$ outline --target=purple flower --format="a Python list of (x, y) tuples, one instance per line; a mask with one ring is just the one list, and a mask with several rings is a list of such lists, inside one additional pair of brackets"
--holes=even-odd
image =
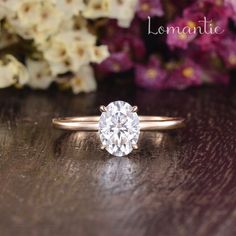
[(184, 53), (182, 53), (182, 57), (191, 58), (191, 60), (196, 62), (197, 60), (197, 65), (201, 70), (202, 71), (201, 80), (203, 83), (212, 84), (228, 84), (229, 82), (229, 75), (225, 69), (225, 64), (224, 66), (223, 62), (218, 54), (218, 52), (214, 50), (209, 50), (205, 52), (203, 52), (199, 50), (189, 50)]
[(123, 52), (117, 52), (119, 53), (114, 53), (108, 58), (99, 65), (98, 64), (97, 69), (101, 72), (105, 74), (114, 73), (118, 73), (130, 70), (134, 65), (127, 53)]
[[(228, 33), (228, 20), (232, 13), (229, 7), (225, 6), (223, 1), (219, 0), (217, 3), (213, 0), (200, 0), (196, 2), (196, 3), (185, 9), (183, 14), (185, 18), (194, 19), (201, 28), (201, 34), (198, 33), (198, 36), (194, 42), (198, 47), (199, 45), (200, 50), (206, 51), (211, 50), (217, 50), (218, 44), (225, 38)], [(206, 26), (203, 21), (206, 16), (207, 24), (206, 22)], [(217, 29), (217, 33), (215, 33), (215, 29)], [(205, 33), (206, 30), (209, 33)]]
[(141, 64), (137, 64), (135, 67), (135, 80), (137, 85), (144, 88), (155, 89), (161, 89), (165, 88), (165, 83), (167, 76), (167, 75), (166, 71), (162, 68), (159, 60), (154, 56), (152, 56), (149, 61), (147, 65)]
[(236, 38), (233, 39), (227, 38), (223, 41), (222, 41), (220, 46), (219, 47), (218, 51), (220, 55), (224, 61), (227, 68), (231, 69), (236, 68)]
[(144, 57), (146, 53), (146, 49), (143, 42), (140, 38), (134, 37), (130, 35), (119, 35), (116, 37), (111, 41), (107, 41), (106, 44), (108, 47), (111, 54), (109, 58), (108, 58), (100, 65), (99, 66), (104, 73), (120, 72), (124, 72), (129, 70), (134, 67), (134, 62), (138, 60), (140, 60)]
[(160, 0), (139, 0), (138, 8), (137, 11), (137, 15), (142, 19), (147, 19), (149, 15), (151, 17), (156, 17), (154, 16), (160, 17), (164, 15), (164, 12)]
[(201, 67), (190, 59), (187, 59), (183, 64), (172, 70), (168, 79), (167, 84), (167, 88), (176, 89), (182, 90), (192, 86), (200, 86), (203, 82), (202, 80), (203, 76), (203, 72)]
[(139, 19), (135, 18), (128, 29), (126, 28), (122, 28), (117, 25), (117, 21), (113, 20), (109, 20), (105, 26), (104, 27), (102, 36), (102, 40), (105, 40), (110, 41), (119, 35), (132, 35), (138, 37), (142, 36), (141, 35), (141, 22)]
[[(168, 25), (169, 31), (167, 38), (167, 43), (172, 49), (174, 48), (178, 48), (187, 49), (189, 43), (195, 39), (197, 35), (197, 33), (192, 30), (196, 27), (197, 27), (197, 23), (192, 20), (181, 18), (177, 18), (175, 21)], [(183, 31), (185, 27), (189, 27), (185, 29), (189, 29), (192, 31), (186, 30), (183, 33)]]
[(232, 7), (236, 13), (236, 1), (234, 0), (225, 0), (225, 5), (228, 6)]
[(126, 53), (135, 60), (139, 60), (143, 58), (144, 57), (146, 53), (146, 49), (143, 41), (141, 38), (130, 35), (118, 35), (112, 40), (105, 40), (102, 42), (109, 46), (108, 47), (111, 53), (123, 52)]
[(130, 70), (134, 67), (135, 62), (142, 60), (146, 55), (146, 50), (144, 42), (140, 35), (141, 35), (140, 28), (140, 23), (137, 27), (137, 21), (134, 21), (130, 29), (120, 29), (114, 21), (110, 21), (110, 22), (106, 28), (106, 32), (102, 39), (102, 43), (107, 45), (111, 54), (109, 58), (104, 61), (101, 65), (98, 65), (98, 69), (104, 73), (123, 72)]
[[(199, 47), (198, 48), (200, 52), (201, 50), (202, 54), (217, 54), (222, 53), (229, 43), (227, 39), (231, 38), (232, 33), (230, 31), (228, 25), (228, 20), (232, 13), (232, 10), (227, 6), (223, 4), (225, 2), (221, 1), (217, 4), (212, 0), (204, 0), (203, 2), (202, 0), (203, 6), (197, 6), (199, 7), (194, 10), (198, 9), (198, 10), (202, 9), (207, 18), (208, 22), (210, 19), (211, 23), (211, 26), (207, 23), (207, 28), (208, 32), (212, 26), (214, 27), (218, 27), (220, 33), (206, 34), (199, 35), (194, 41), (194, 45)], [(236, 48), (231, 45), (231, 49), (228, 50), (228, 52), (232, 50), (232, 53), (235, 49)], [(189, 10), (186, 12), (190, 15), (191, 15), (191, 11)], [(229, 61), (233, 61), (233, 56), (231, 56)], [(225, 63), (228, 64), (229, 66), (229, 63)]]
[(225, 34), (219, 35), (211, 35), (205, 34), (203, 35), (202, 35), (195, 40), (194, 44), (198, 46), (200, 51), (203, 53), (206, 53), (210, 51), (217, 51), (219, 43), (224, 39)]
[[(111, 56), (100, 65), (97, 66), (99, 71), (106, 74), (129, 71), (134, 69), (135, 77), (135, 81), (138, 86), (151, 89), (184, 89), (190, 87), (199, 86), (205, 83), (210, 83), (229, 84), (229, 69), (236, 69), (236, 39), (233, 35), (228, 23), (230, 18), (236, 20), (236, 0), (201, 0), (193, 1), (179, 0), (178, 3), (174, 0), (170, 0), (165, 3), (166, 15), (161, 20), (155, 19), (156, 26), (167, 25), (168, 34), (165, 42), (165, 37), (159, 35), (157, 41), (153, 43), (153, 38), (142, 37), (142, 23), (141, 19), (146, 19), (148, 16), (153, 17), (160, 17), (164, 15), (161, 0), (139, 0), (137, 11), (137, 16), (129, 29), (120, 28), (114, 20), (108, 21), (109, 23), (105, 26), (101, 35), (101, 43), (108, 45)], [(147, 51), (152, 55), (158, 52), (164, 58), (171, 61), (165, 64), (153, 55), (146, 64), (142, 64), (147, 56)], [(217, 32), (221, 31), (221, 33), (209, 33), (210, 29), (214, 29), (218, 26)], [(166, 43), (170, 49), (184, 49), (171, 51), (166, 47)], [(203, 21), (206, 16), (207, 26)], [(182, 59), (180, 61), (173, 61)]]
[(230, 78), (229, 73), (222, 71), (219, 74), (219, 71), (212, 68), (205, 68), (204, 71), (203, 82), (207, 84), (217, 84), (228, 85), (230, 81)]
[(225, 0), (225, 6), (229, 7), (232, 11), (231, 17), (234, 21), (236, 25), (236, 1), (234, 0)]

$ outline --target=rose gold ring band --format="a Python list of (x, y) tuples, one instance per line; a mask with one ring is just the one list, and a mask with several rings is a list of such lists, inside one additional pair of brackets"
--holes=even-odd
[[(68, 130), (79, 131), (98, 131), (99, 129), (98, 123), (100, 118), (99, 116), (90, 116), (86, 117), (77, 117), (57, 118), (53, 119), (52, 122), (53, 126), (58, 129)], [(140, 130), (145, 131), (164, 130), (168, 130), (180, 128), (184, 126), (184, 120), (183, 118), (152, 116), (139, 116), (140, 124)]]

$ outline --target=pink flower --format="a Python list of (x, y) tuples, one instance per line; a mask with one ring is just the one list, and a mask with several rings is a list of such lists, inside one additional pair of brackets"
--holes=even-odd
[(167, 76), (167, 75), (166, 71), (162, 68), (159, 60), (154, 56), (152, 56), (149, 61), (147, 65), (141, 64), (137, 64), (135, 67), (135, 80), (137, 85), (144, 88), (155, 89), (161, 89), (165, 88), (165, 83)]
[(234, 21), (236, 25), (236, 1), (234, 0), (225, 0), (225, 6), (229, 7), (232, 11), (232, 13), (231, 17)]
[(114, 21), (110, 21), (110, 22), (106, 28), (105, 34), (102, 39), (102, 43), (107, 45), (111, 54), (109, 58), (104, 61), (101, 65), (98, 65), (98, 69), (104, 73), (122, 72), (126, 72), (134, 67), (135, 62), (142, 60), (146, 55), (146, 50), (144, 42), (140, 35), (141, 34), (140, 29), (140, 23), (138, 26), (135, 20), (130, 29), (120, 29)]
[[(187, 49), (188, 46), (190, 42), (191, 42), (196, 38), (197, 34), (196, 32), (193, 32), (193, 30), (196, 26), (197, 28), (197, 23), (192, 20), (188, 19), (181, 18), (177, 18), (176, 20), (168, 25), (168, 27), (170, 30), (170, 31), (167, 36), (167, 43), (172, 49), (174, 48), (178, 48)], [(184, 28), (186, 27), (188, 27), (188, 29), (191, 29), (191, 31), (187, 30), (187, 28), (186, 29), (184, 32)]]
[[(195, 41), (194, 39), (194, 43), (201, 48), (199, 49), (205, 51), (212, 50), (217, 50), (218, 44), (227, 37), (228, 31), (228, 20), (232, 13), (229, 7), (225, 6), (223, 1), (218, 0), (220, 1), (216, 4), (215, 0), (199, 0), (194, 4), (184, 10), (184, 17), (193, 17), (200, 13), (201, 18), (198, 17), (198, 23), (201, 28), (203, 34), (199, 34)], [(204, 17), (206, 17), (207, 22), (206, 26), (203, 22)], [(216, 29), (217, 33), (214, 33)], [(209, 33), (205, 33), (206, 30)]]
[(137, 15), (142, 19), (147, 19), (149, 15), (151, 17), (156, 17), (154, 16), (160, 17), (164, 15), (164, 12), (160, 0), (139, 0), (138, 8), (137, 11)]
[(119, 35), (132, 35), (137, 37), (141, 36), (141, 23), (139, 19), (135, 18), (128, 29), (126, 28), (122, 28), (118, 26), (117, 21), (113, 20), (109, 20), (103, 29), (102, 40), (112, 40), (112, 38), (114, 38)]
[(202, 53), (206, 53), (210, 51), (217, 51), (218, 47), (218, 45), (224, 38), (225, 34), (219, 35), (209, 35), (206, 34), (202, 35), (198, 38), (195, 40), (194, 44), (198, 46), (199, 46), (199, 50), (203, 51), (202, 52)]
[(220, 71), (220, 72), (212, 68), (205, 68), (204, 71), (204, 78), (203, 82), (209, 84), (217, 84), (228, 85), (230, 81), (230, 77), (229, 73), (228, 73), (224, 71)]
[(196, 50), (189, 50), (182, 54), (182, 57), (191, 58), (191, 60), (196, 62), (197, 66), (201, 69), (202, 73), (201, 78), (200, 78), (203, 83), (210, 84), (224, 84), (224, 85), (229, 83), (229, 75), (224, 68), (224, 65), (218, 54), (215, 50), (209, 50), (203, 53), (202, 51)]
[[(178, 3), (174, 0), (170, 0), (165, 3), (165, 8), (170, 10), (161, 20), (157, 18), (153, 21), (155, 25), (154, 29), (160, 25), (167, 26), (168, 33), (166, 38), (159, 34), (157, 38), (146, 36), (142, 34), (142, 27), (144, 25), (140, 19), (145, 19), (149, 16), (154, 16), (162, 17), (164, 13), (160, 0), (139, 0), (137, 12), (137, 16), (129, 29), (123, 29), (117, 26), (116, 21), (110, 21), (104, 29), (101, 40), (102, 43), (108, 45), (111, 56), (100, 65), (98, 67), (101, 72), (106, 73), (116, 73), (130, 71), (134, 71), (136, 84), (141, 87), (152, 89), (177, 89), (181, 90), (186, 88), (199, 86), (206, 83), (211, 84), (229, 84), (229, 69), (236, 69), (236, 37), (233, 36), (233, 27), (229, 27), (229, 19), (236, 19), (236, 0), (201, 0), (193, 1), (179, 0)], [(149, 62), (143, 65), (148, 53), (152, 55), (157, 53), (170, 62), (165, 64), (155, 56), (150, 56)], [(218, 25), (218, 32), (222, 29), (221, 33), (209, 33), (210, 29), (214, 29)], [(204, 24), (204, 17), (206, 17), (207, 25)], [(168, 50), (170, 49), (183, 49), (181, 50)], [(171, 21), (168, 19), (175, 19)], [(210, 26), (210, 20), (212, 21)]]
[(202, 80), (203, 76), (203, 72), (200, 66), (198, 65), (190, 59), (187, 59), (182, 65), (178, 66), (177, 67), (176, 69), (172, 70), (168, 79), (167, 83), (167, 87), (169, 88), (182, 90), (192, 86), (200, 86), (203, 82)]
[(131, 57), (136, 60), (140, 60), (141, 59), (145, 56), (146, 52), (146, 49), (143, 40), (141, 40), (141, 38), (133, 36), (134, 35), (128, 35), (122, 34), (124, 35), (118, 35), (111, 40), (103, 40), (103, 44), (104, 42), (108, 46), (111, 53), (115, 53), (120, 52), (126, 53)]
[(127, 71), (133, 68), (134, 65), (132, 60), (130, 58), (127, 53), (123, 52), (118, 52), (116, 53), (112, 53), (111, 56), (99, 65), (98, 64), (97, 69), (101, 72), (105, 74), (114, 73), (118, 73)]
[(234, 0), (225, 0), (225, 5), (228, 6), (232, 7), (232, 8), (236, 13), (236, 1)]
[(236, 67), (236, 38), (232, 39), (231, 38), (227, 38), (221, 42), (221, 45), (220, 45), (218, 50), (220, 55), (224, 61), (227, 68), (231, 69), (235, 69)]

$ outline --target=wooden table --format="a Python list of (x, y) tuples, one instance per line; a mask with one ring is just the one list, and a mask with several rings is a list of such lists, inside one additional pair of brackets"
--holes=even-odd
[[(75, 96), (53, 90), (45, 92), (6, 90), (0, 91), (0, 236), (9, 236), (134, 236), (236, 236), (236, 87), (226, 88), (205, 88), (180, 92), (155, 92), (129, 89), (120, 85), (112, 86), (102, 85), (98, 93)], [(66, 133), (52, 129), (50, 121), (53, 116), (84, 115), (97, 115), (99, 104), (104, 104), (117, 99), (121, 99), (139, 106), (140, 114), (182, 116), (187, 118), (187, 127), (176, 132), (156, 133), (143, 133), (140, 142), (140, 149), (134, 152), (127, 158), (116, 158), (99, 149), (100, 143), (95, 133)]]

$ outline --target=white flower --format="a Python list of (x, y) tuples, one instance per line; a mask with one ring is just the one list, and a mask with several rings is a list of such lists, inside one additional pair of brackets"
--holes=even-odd
[(19, 0), (0, 0), (0, 7), (6, 10), (6, 11), (10, 10), (8, 11), (16, 11), (20, 4), (21, 6), (22, 2)]
[(81, 66), (89, 64), (91, 60), (90, 50), (93, 46), (93, 45), (86, 42), (75, 41), (75, 42), (70, 45), (72, 46), (68, 48), (68, 53), (70, 57), (72, 62), (71, 66), (71, 70), (74, 72), (77, 72)]
[(117, 19), (119, 26), (124, 27), (129, 27), (135, 15), (136, 5), (137, 7), (138, 0), (89, 0), (87, 6), (87, 8), (83, 11), (83, 15), (87, 18), (94, 19), (102, 17), (106, 17), (110, 18)]
[(18, 34), (18, 35), (27, 40), (28, 39), (32, 39), (33, 37), (33, 29), (25, 26), (19, 22), (18, 17), (16, 16), (8, 16), (7, 21), (8, 28), (9, 32)]
[(61, 23), (63, 19), (62, 17), (62, 13), (53, 5), (51, 1), (33, 0), (23, 0), (16, 10), (15, 14), (9, 15), (7, 18), (9, 24), (15, 32), (25, 39), (34, 39), (36, 43), (41, 43), (49, 37), (57, 32), (58, 32)]
[[(69, 83), (74, 93), (85, 92), (89, 92), (97, 89), (92, 67), (90, 67), (90, 63), (100, 63), (108, 57), (109, 53), (106, 46), (97, 46), (97, 36), (90, 33), (89, 28), (88, 19), (95, 19), (101, 17), (106, 17), (116, 19), (121, 26), (128, 26), (133, 18), (135, 9), (134, 4), (137, 0), (0, 0), (0, 20), (4, 19), (4, 27), (1, 33), (0, 44), (0, 49), (4, 49), (13, 43), (22, 43), (34, 59), (26, 59), (26, 67), (12, 56), (8, 55), (0, 61), (0, 72), (2, 76), (0, 79), (0, 88), (7, 87), (13, 85), (20, 87), (26, 85), (36, 89), (46, 89), (60, 75), (69, 72), (75, 75)], [(24, 40), (30, 40), (28, 45), (28, 41)]]
[(83, 92), (91, 92), (95, 91), (97, 87), (95, 79), (93, 70), (91, 66), (82, 66), (79, 71), (70, 81), (70, 85), (72, 88), (73, 93), (76, 94)]
[(23, 1), (21, 5), (19, 5), (16, 14), (17, 12), (17, 22), (21, 25), (26, 28), (28, 28), (32, 27), (40, 21), (40, 17), (39, 13), (41, 9), (41, 4), (39, 1), (29, 0), (27, 1)]
[(129, 27), (135, 15), (135, 12), (138, 1), (136, 0), (111, 0), (110, 2), (109, 13), (109, 17), (114, 18), (118, 20), (118, 25), (122, 27)]
[(50, 69), (52, 73), (53, 76), (55, 76), (63, 74), (71, 71), (71, 67), (72, 63), (69, 59), (64, 60), (66, 61), (58, 62), (50, 62)]
[(3, 88), (8, 87), (15, 84), (17, 87), (21, 87), (25, 85), (28, 81), (29, 80), (29, 76), (27, 70), (24, 65), (17, 60), (17, 59), (10, 55), (6, 55), (1, 61), (0, 59), (0, 75), (1, 73), (0, 82), (0, 88)]
[(49, 66), (47, 62), (42, 60), (36, 61), (38, 60), (27, 59), (26, 63), (29, 74), (29, 79), (28, 84), (31, 88), (36, 89), (46, 89), (50, 86), (53, 81), (55, 81), (55, 77), (52, 76)]
[(91, 34), (87, 30), (84, 29), (80, 30), (73, 30), (57, 34), (48, 41), (48, 44), (44, 44), (45, 48), (41, 48), (43, 52), (44, 57), (48, 62), (53, 75), (63, 74), (67, 72), (72, 72), (77, 73), (81, 66), (90, 64), (90, 62), (94, 62), (99, 63), (108, 57), (108, 52), (107, 47), (99, 47), (95, 46), (96, 42), (95, 36)]
[(109, 57), (109, 53), (108, 48), (107, 46), (95, 46), (97, 47), (93, 47), (91, 51), (91, 61), (95, 63), (100, 63)]
[(56, 35), (55, 36), (53, 39), (54, 42), (59, 42), (63, 43), (69, 47), (70, 47), (70, 44), (76, 41), (85, 42), (86, 42), (89, 44), (95, 44), (96, 42), (96, 37), (90, 33), (85, 29), (81, 29), (83, 30), (74, 30), (62, 32)]
[(5, 88), (11, 86), (16, 83), (15, 77), (14, 79), (15, 74), (13, 73), (12, 66), (11, 64), (4, 65), (1, 60), (0, 63), (0, 75), (1, 73), (0, 82), (0, 88)]
[(73, 30), (75, 25), (75, 22), (74, 18), (70, 18), (66, 19), (63, 19), (60, 25), (60, 28), (58, 29), (58, 33), (62, 32), (69, 31)]
[(87, 6), (86, 7), (82, 14), (86, 18), (94, 19), (102, 17), (108, 17), (109, 15), (109, 1), (114, 1), (112, 0), (88, 0)]
[(56, 6), (60, 11), (64, 12), (64, 17), (67, 18), (71, 18), (73, 16), (78, 15), (83, 9), (84, 11), (85, 5), (83, 0), (58, 0), (56, 1), (55, 2)]
[(54, 34), (59, 28), (62, 21), (62, 14), (51, 4), (45, 1), (45, 3), (44, 1), (41, 7), (40, 18), (40, 19), (37, 25), (37, 29), (39, 32), (43, 32), (48, 33), (48, 35)]
[[(49, 40), (48, 44), (44, 44), (45, 48), (42, 48), (43, 54), (44, 54), (44, 58), (48, 61), (51, 71), (54, 76), (65, 73), (71, 71), (72, 63), (71, 59), (68, 54), (68, 48), (71, 44), (70, 39), (71, 41), (71, 37), (66, 37), (63, 32), (63, 34), (61, 35), (57, 35)], [(62, 35), (63, 35), (63, 36), (68, 39), (63, 40)]]
[(47, 45), (47, 46), (44, 50), (44, 56), (47, 61), (57, 63), (57, 62), (61, 62), (65, 61), (68, 57), (67, 52), (67, 48), (65, 44), (61, 42), (53, 41), (51, 43)]

